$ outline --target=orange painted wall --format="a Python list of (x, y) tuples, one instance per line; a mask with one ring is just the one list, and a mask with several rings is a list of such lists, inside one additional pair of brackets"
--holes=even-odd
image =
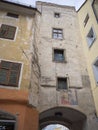
[(0, 88), (0, 101), (14, 101), (23, 103), (27, 103), (28, 101), (28, 91), (24, 90), (18, 90), (12, 89)]
[(39, 123), (38, 125), (39, 120), (39, 116), (38, 111), (35, 110), (37, 109), (32, 108), (34, 109), (27, 107), (26, 110), (25, 122), (24, 126), (24, 130), (38, 130), (39, 128)]
[(18, 90), (14, 90), (0, 89), (0, 110), (3, 111), (13, 114), (13, 115), (17, 116), (17, 129), (15, 130), (38, 130), (38, 110), (37, 112), (36, 108), (34, 108), (28, 105), (28, 92)]

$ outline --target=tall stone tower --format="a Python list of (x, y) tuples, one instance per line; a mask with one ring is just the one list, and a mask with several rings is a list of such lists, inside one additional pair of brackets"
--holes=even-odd
[[(37, 49), (39, 61), (39, 65), (40, 71), (39, 80), (37, 80), (36, 76), (33, 75), (31, 79), (31, 83), (30, 96), (29, 98), (30, 104), (34, 105), (39, 111), (40, 113), (39, 118), (39, 120), (40, 130), (49, 124), (54, 123), (60, 123), (66, 126), (70, 129), (75, 130), (91, 130), (94, 125), (95, 129), (96, 130), (97, 122), (94, 115), (95, 109), (91, 92), (89, 78), (86, 67), (86, 64), (83, 50), (81, 37), (79, 29), (77, 14), (74, 8), (74, 7), (56, 5), (54, 4), (41, 2), (37, 2), (37, 7), (38, 11), (42, 14), (38, 20), (39, 30), (39, 40), (37, 43)], [(36, 71), (39, 75), (39, 72), (37, 68)], [(35, 85), (38, 83), (39, 81), (39, 85)]]

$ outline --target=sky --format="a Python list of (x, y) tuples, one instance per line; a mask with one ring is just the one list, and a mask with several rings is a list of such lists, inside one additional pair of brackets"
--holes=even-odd
[(36, 7), (36, 3), (35, 5), (36, 1), (40, 1), (53, 3), (61, 5), (64, 5), (75, 6), (76, 10), (78, 10), (81, 4), (84, 3), (85, 0), (6, 0), (8, 1), (17, 2), (21, 4), (23, 3), (24, 4), (29, 5), (27, 6), (31, 5), (32, 7)]
[(62, 125), (58, 124), (50, 124), (52, 125), (48, 125), (44, 128), (41, 130), (70, 130), (68, 128)]

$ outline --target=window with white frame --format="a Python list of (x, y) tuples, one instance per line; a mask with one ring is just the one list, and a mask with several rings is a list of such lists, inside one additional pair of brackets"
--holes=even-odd
[(20, 74), (21, 67), (21, 63), (10, 62), (8, 61), (1, 60), (0, 65), (0, 85), (8, 86), (13, 87), (18, 87)]
[(63, 78), (65, 77), (58, 77), (57, 80), (57, 89), (62, 90), (63, 89), (64, 90), (68, 89), (67, 77)]
[(0, 28), (0, 38), (8, 39), (13, 40), (14, 40), (15, 35), (16, 31), (16, 27), (8, 25), (2, 24)]
[(95, 40), (96, 38), (95, 33), (93, 28), (91, 27), (90, 31), (88, 33), (86, 39), (87, 37), (87, 41), (89, 48)]
[(98, 84), (98, 58), (97, 58), (93, 65), (93, 70), (95, 79), (97, 84)]
[(95, 16), (98, 22), (98, 0), (93, 0), (93, 1), (92, 5)]
[(55, 39), (63, 39), (63, 30), (61, 29), (53, 28), (52, 37)]

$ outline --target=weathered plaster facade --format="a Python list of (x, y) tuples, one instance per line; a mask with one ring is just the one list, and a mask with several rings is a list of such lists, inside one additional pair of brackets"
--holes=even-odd
[[(16, 29), (15, 36), (13, 40), (11, 39), (0, 38), (0, 60), (8, 61), (16, 63), (20, 63), (22, 64), (21, 69), (21, 73), (20, 73), (18, 86), (8, 85), (0, 85), (0, 128), (3, 127), (1, 123), (2, 122), (2, 114), (5, 118), (3, 120), (8, 120), (12, 119), (10, 117), (12, 115), (12, 117), (16, 117), (14, 119), (15, 124), (15, 128), (12, 129), (22, 130), (26, 129), (24, 130), (32, 129), (37, 130), (38, 128), (38, 121), (39, 117), (38, 112), (35, 108), (30, 105), (29, 104), (28, 98), (30, 85), (31, 79), (31, 74), (32, 66), (31, 68), (32, 57), (36, 56), (35, 55), (34, 50), (34, 46), (35, 40), (34, 42), (35, 32), (35, 18), (37, 13), (38, 13), (35, 8), (30, 8), (21, 5), (8, 2), (4, 2), (0, 1), (0, 30), (2, 25), (2, 24), (11, 26), (16, 27)], [(18, 16), (18, 18), (7, 16), (8, 11), (9, 12), (13, 14), (17, 14)], [(2, 74), (0, 69), (0, 79), (2, 78)], [(9, 29), (8, 31), (5, 33), (9, 33)], [(9, 117), (5, 115), (10, 115)], [(32, 122), (33, 120), (33, 124)]]
[[(88, 92), (84, 90), (87, 89), (89, 94), (90, 88), (89, 78), (88, 76), (85, 63), (85, 58), (83, 54), (82, 46), (81, 42), (81, 38), (79, 30), (77, 15), (74, 9), (74, 7), (65, 7), (44, 3), (42, 3), (38, 2), (37, 7), (41, 12), (40, 29), (40, 43), (39, 41), (38, 46), (39, 62), (41, 71), (40, 86), (40, 96), (39, 100), (40, 100), (38, 105), (40, 108), (40, 110), (46, 109), (51, 106), (64, 105), (78, 105), (79, 103), (77, 96), (77, 94), (82, 92), (83, 91)], [(62, 63), (53, 61), (53, 48), (64, 49), (65, 51), (65, 59), (66, 61)], [(58, 91), (56, 85), (57, 87), (56, 78), (59, 77), (68, 77), (68, 86), (69, 86), (68, 90), (63, 91), (63, 90)], [(53, 39), (52, 36), (52, 28), (62, 28), (63, 30), (63, 39), (59, 40), (60, 39)], [(60, 14), (60, 18), (54, 18), (54, 14), (55, 12), (59, 12)], [(72, 95), (75, 98), (70, 99)], [(68, 96), (72, 93), (74, 93), (70, 96)], [(64, 100), (63, 104), (62, 100)], [(80, 61), (81, 58), (81, 63)], [(74, 99), (73, 101), (71, 100)]]
[(23, 89), (28, 89), (30, 81), (30, 72), (31, 66), (30, 68), (31, 62), (31, 51), (32, 47), (31, 49), (32, 43), (32, 35), (34, 34), (31, 34), (32, 30), (31, 31), (33, 24), (33, 18), (29, 17), (30, 16), (25, 16), (21, 15), (20, 14), (19, 19), (11, 18), (7, 16), (6, 15), (7, 12), (6, 11), (2, 11), (1, 13), (0, 11), (0, 26), (3, 22), (3, 24), (14, 26), (17, 27), (16, 33), (15, 35), (15, 39), (13, 40), (4, 39), (0, 39), (1, 46), (0, 47), (0, 59), (4, 60), (8, 60), (14, 62), (18, 62), (22, 63), (22, 67), (23, 65), (21, 72), (22, 73), (20, 79), (21, 80), (20, 83), (20, 88)]
[(30, 81), (29, 96), (29, 103), (34, 106), (38, 106), (39, 97), (39, 93), (40, 79), (40, 75), (41, 75), (39, 62), (38, 51), (38, 46), (37, 48), (39, 41), (40, 43), (40, 34), (39, 36), (40, 28), (40, 20), (41, 14), (38, 12), (36, 12), (36, 15), (34, 19), (34, 24), (33, 33), (32, 38), (33, 36), (32, 43), (32, 51), (31, 66), (31, 77)]
[[(95, 113), (95, 109), (91, 92), (89, 78), (86, 66), (86, 63), (83, 50), (81, 37), (79, 29), (77, 13), (75, 11), (74, 7), (61, 6), (47, 3), (37, 2), (37, 9), (41, 12), (40, 23), (40, 40), (37, 45), (38, 49), (38, 53), (40, 69), (41, 73), (40, 80), (40, 84), (36, 91), (38, 96), (34, 102), (35, 96), (35, 94), (33, 97), (33, 90), (32, 93), (32, 97), (31, 95), (32, 100), (30, 103), (35, 105), (36, 103), (36, 106), (40, 112), (45, 112), (43, 111), (48, 110), (55, 107), (69, 107), (84, 113), (87, 117), (87, 123), (85, 127), (85, 128), (80, 125), (81, 126), (81, 130), (83, 129), (87, 130), (91, 130), (92, 128), (96, 130), (97, 126), (97, 120), (94, 114)], [(64, 56), (65, 54), (65, 62), (62, 63), (53, 61), (53, 49), (55, 48), (60, 49), (64, 49), (65, 51)], [(66, 90), (58, 90), (57, 87), (57, 77), (67, 77), (68, 79), (68, 89)], [(63, 39), (53, 39), (52, 36), (52, 29), (54, 28), (58, 28), (63, 29)], [(55, 18), (54, 15), (55, 12), (60, 13), (60, 18)], [(75, 124), (74, 124), (72, 129), (76, 130), (80, 127)], [(74, 118), (72, 114), (70, 118)]]

